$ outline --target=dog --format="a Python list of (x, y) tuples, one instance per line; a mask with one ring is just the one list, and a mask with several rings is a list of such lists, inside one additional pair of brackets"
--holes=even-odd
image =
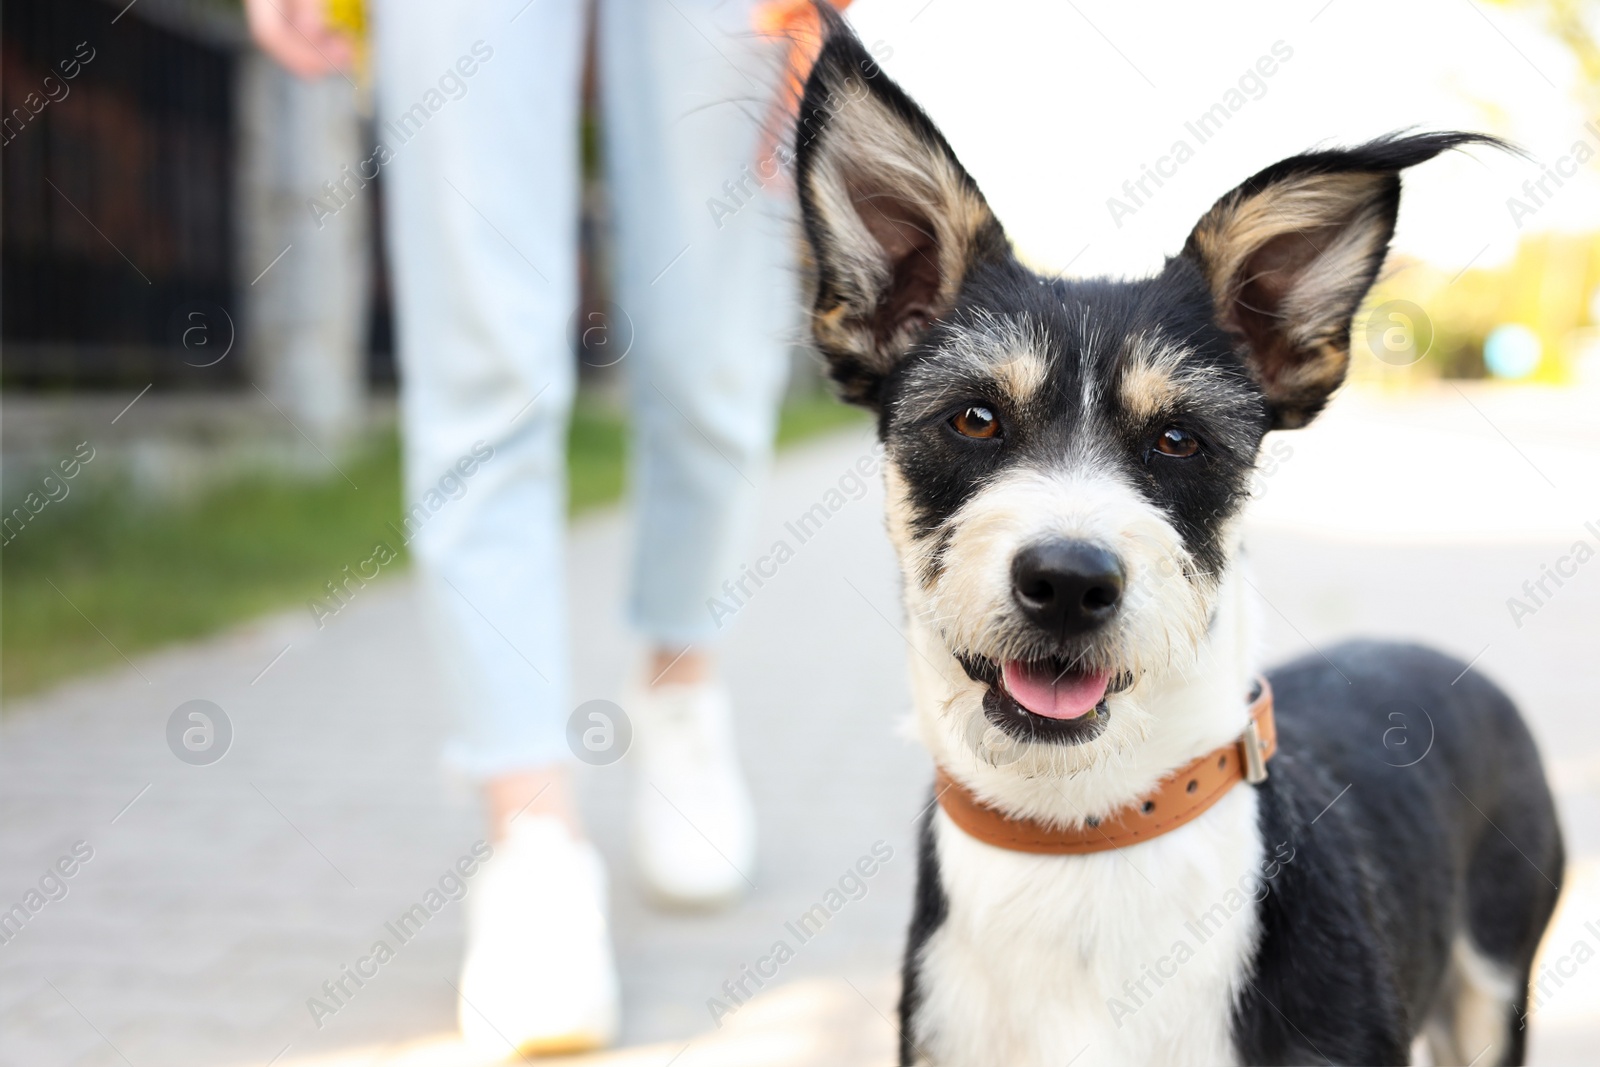
[[(1425, 647), (1364, 641), (1346, 644), (1255, 677), (1239, 521), (1265, 433), (1305, 426), (1346, 376), (1352, 319), (1382, 266), (1396, 220), (1403, 171), (1452, 148), (1504, 143), (1467, 133), (1398, 133), (1352, 148), (1310, 152), (1269, 166), (1218, 200), (1156, 276), (1141, 280), (1066, 280), (1024, 267), (981, 193), (929, 117), (885, 75), (840, 18), (823, 11), (823, 39), (797, 114), (795, 175), (808, 260), (810, 332), (841, 398), (874, 411), (886, 458), (887, 527), (902, 569), (915, 726), (939, 773), (920, 831), (918, 878), (900, 1001), (901, 1063), (953, 1067), (1251, 1063), (1522, 1063), (1531, 963), (1560, 893), (1564, 854), (1553, 803), (1532, 738), (1509, 698), (1469, 666)], [(1433, 737), (1423, 759), (1396, 756), (1395, 728)]]

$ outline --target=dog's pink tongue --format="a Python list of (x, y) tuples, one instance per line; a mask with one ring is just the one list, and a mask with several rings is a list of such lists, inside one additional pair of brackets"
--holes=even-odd
[(1055, 719), (1072, 719), (1088, 714), (1103, 699), (1110, 679), (1110, 671), (1085, 672), (1071, 671), (1061, 674), (1047, 664), (1031, 664), (1010, 659), (1002, 665), (1003, 682), (1008, 692), (1024, 709), (1039, 715)]

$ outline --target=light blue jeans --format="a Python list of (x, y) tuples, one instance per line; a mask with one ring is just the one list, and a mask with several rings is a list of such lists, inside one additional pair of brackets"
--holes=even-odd
[[(564, 595), (565, 437), (575, 386), (574, 335), (599, 324), (577, 322), (580, 74), (586, 11), (579, 0), (376, 0), (373, 15), (385, 218), (398, 331), (408, 536), (463, 725), (447, 760), (477, 778), (567, 759), (565, 721), (572, 709)], [(658, 645), (701, 644), (715, 631), (706, 602), (737, 568), (767, 465), (793, 321), (793, 270), (786, 198), (775, 183), (753, 181), (761, 129), (778, 76), (783, 48), (751, 33), (749, 3), (707, 0), (601, 0), (599, 15), (604, 144), (616, 236), (615, 303), (606, 325), (611, 360), (625, 348), (634, 453), (631, 475), (636, 521), (631, 617), (643, 637)]]

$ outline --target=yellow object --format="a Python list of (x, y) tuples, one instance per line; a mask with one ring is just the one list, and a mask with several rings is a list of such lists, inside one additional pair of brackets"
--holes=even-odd
[(364, 37), (366, 29), (366, 21), (363, 0), (327, 0), (326, 11), (328, 21), (330, 25), (342, 30), (354, 37)]
[(360, 95), (365, 99), (369, 91), (369, 74), (366, 7), (364, 0), (325, 0), (325, 15), (329, 26), (350, 38)]

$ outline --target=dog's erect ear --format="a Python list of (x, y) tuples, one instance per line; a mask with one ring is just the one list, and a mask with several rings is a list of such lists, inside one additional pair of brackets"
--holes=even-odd
[(1197, 263), (1209, 284), (1220, 326), (1238, 340), (1270, 403), (1273, 428), (1301, 427), (1319, 412), (1346, 374), (1352, 318), (1382, 266), (1395, 223), (1400, 197), (1400, 171), (1457, 146), (1476, 143), (1510, 147), (1492, 138), (1459, 132), (1391, 136), (1355, 148), (1305, 154), (1268, 167), (1219, 200), (1197, 224), (1181, 254)]
[(805, 232), (814, 269), (813, 335), (845, 400), (875, 406), (884, 377), (928, 323), (949, 312), (967, 272), (978, 262), (1010, 255), (1004, 234), (975, 185), (932, 122), (880, 69), (843, 21), (823, 7), (825, 42), (807, 82), (797, 130), (797, 181)]

